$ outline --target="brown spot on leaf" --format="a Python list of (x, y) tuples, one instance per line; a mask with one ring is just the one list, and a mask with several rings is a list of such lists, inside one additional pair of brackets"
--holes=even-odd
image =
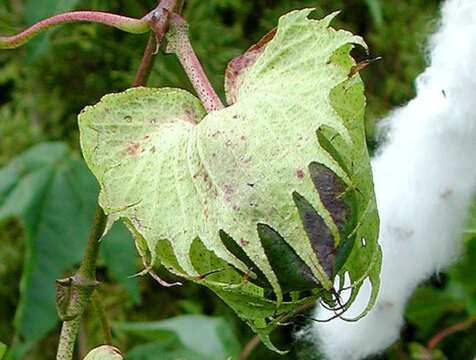
[(241, 135), (241, 140), (243, 141), (247, 141), (247, 137), (243, 135), (242, 137)]
[(198, 124), (198, 120), (197, 122), (195, 114), (193, 110), (188, 108), (184, 110), (187, 117), (187, 121), (195, 125)]
[(241, 246), (245, 247), (249, 245), (249, 241), (242, 239), (240, 241)]
[(299, 179), (303, 179), (304, 175), (304, 173), (302, 169), (297, 169), (296, 171), (296, 175)]
[(134, 159), (137, 158), (137, 151), (140, 145), (139, 143), (129, 142), (127, 145), (127, 152), (130, 156), (130, 157)]
[(230, 147), (232, 144), (231, 140), (227, 140), (225, 143), (226, 148), (227, 147)]

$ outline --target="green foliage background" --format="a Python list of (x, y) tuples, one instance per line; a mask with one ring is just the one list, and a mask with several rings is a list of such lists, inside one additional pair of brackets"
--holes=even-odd
[[(15, 350), (11, 359), (51, 359), (55, 352), (58, 328), (50, 326), (38, 341), (29, 344), (18, 334), (42, 323), (40, 315), (29, 318), (16, 315), (21, 294), (31, 291), (42, 298), (49, 285), (35, 289), (25, 276), (32, 254), (48, 249), (49, 241), (69, 241), (63, 250), (45, 261), (64, 276), (70, 274), (79, 260), (86, 240), (79, 235), (85, 233), (94, 208), (95, 184), (86, 179), (81, 184), (83, 205), (73, 196), (65, 197), (72, 184), (60, 181), (71, 168), (82, 175), (76, 115), (86, 105), (96, 103), (103, 94), (128, 88), (133, 80), (147, 37), (129, 35), (100, 25), (74, 24), (53, 30), (21, 49), (0, 51), (0, 169), (0, 230), (0, 354), (3, 342)], [(227, 62), (247, 48), (275, 25), (279, 16), (294, 8), (317, 7), (316, 18), (338, 9), (343, 10), (333, 25), (364, 36), (370, 48), (370, 57), (382, 56), (383, 60), (362, 71), (366, 85), (368, 102), (366, 122), (370, 147), (375, 148), (374, 125), (389, 110), (414, 97), (413, 79), (424, 69), (425, 38), (437, 25), (439, 1), (411, 0), (335, 0), (186, 0), (184, 16), (191, 24), (192, 42), (214, 86), (223, 98), (223, 74)], [(119, 227), (113, 237), (104, 241), (99, 269), (100, 280), (104, 282), (101, 289), (110, 320), (116, 322), (114, 329), (115, 345), (129, 352), (125, 359), (225, 359), (225, 354), (236, 356), (253, 335), (217, 297), (204, 288), (191, 284), (179, 288), (163, 289), (150, 278), (129, 279), (125, 277), (140, 269), (132, 242)], [(417, 359), (421, 345), (443, 329), (476, 316), (476, 282), (475, 277), (476, 227), (473, 221), (463, 239), (467, 249), (461, 262), (423, 285), (409, 304), (406, 315), (407, 323), (400, 341), (379, 359)], [(0, 34), (13, 33), (46, 16), (70, 9), (96, 9), (140, 17), (157, 4), (154, 0), (0, 0)], [(47, 141), (66, 142), (67, 154), (55, 160), (49, 147), (44, 151), (50, 154), (50, 165), (42, 165), (52, 176), (48, 187), (33, 186), (27, 190), (44, 207), (22, 208), (21, 198), (4, 189), (6, 173), (19, 175), (14, 187), (21, 190), (26, 180), (40, 170), (20, 158), (12, 168), (12, 160), (29, 148)], [(298, 318), (294, 325), (282, 329), (273, 340), (282, 348), (291, 348), (291, 352), (281, 358), (260, 346), (247, 359), (319, 359), (311, 344), (293, 340), (291, 332), (307, 323)], [(181, 87), (192, 90), (175, 57), (159, 55), (148, 85)], [(446, 339), (437, 346), (448, 359), (472, 359), (476, 353), (476, 330), (475, 325)], [(88, 310), (80, 332), (78, 352), (83, 355), (88, 349), (101, 343), (100, 329), (92, 310)], [(61, 231), (40, 243), (35, 242), (43, 228), (34, 224), (45, 224)], [(44, 215), (48, 204), (50, 217), (59, 219), (57, 225)], [(46, 321), (56, 324), (55, 314), (49, 312)], [(76, 230), (67, 229), (72, 221), (78, 221)], [(214, 344), (205, 351), (200, 345), (205, 342)], [(75, 253), (65, 260), (62, 256), (72, 249)], [(204, 340), (197, 337), (202, 331), (210, 335)], [(366, 54), (356, 51), (356, 58), (364, 58)], [(84, 215), (80, 218), (71, 215), (75, 211)], [(149, 322), (139, 327), (134, 322)], [(52, 275), (48, 268), (41, 274)], [(40, 154), (35, 147), (32, 157)], [(47, 146), (64, 147), (58, 143)]]

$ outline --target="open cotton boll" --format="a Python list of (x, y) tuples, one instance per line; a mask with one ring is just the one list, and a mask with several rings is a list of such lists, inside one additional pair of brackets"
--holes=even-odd
[[(476, 0), (449, 0), (443, 5), (440, 31), (431, 38), (430, 65), (417, 80), (417, 96), (405, 106), (391, 113), (383, 123), (386, 134), (386, 143), (372, 162), (376, 195), (381, 224), (379, 241), (383, 251), (383, 260), (381, 276), (381, 287), (375, 306), (367, 316), (355, 323), (336, 319), (327, 323), (314, 323), (306, 335), (316, 337), (319, 350), (330, 360), (357, 359), (380, 352), (398, 339), (406, 303), (419, 283), (457, 259), (463, 225), (476, 185), (476, 65)], [(346, 316), (358, 315), (359, 311), (368, 303), (369, 287), (362, 289)], [(322, 319), (328, 318), (335, 314), (325, 309), (317, 308), (315, 316)]]

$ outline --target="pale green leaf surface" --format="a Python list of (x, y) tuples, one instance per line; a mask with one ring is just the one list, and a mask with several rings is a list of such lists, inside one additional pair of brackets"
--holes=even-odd
[(108, 345), (103, 345), (98, 347), (97, 347), (90, 351), (84, 359), (85, 360), (122, 360), (123, 358), (119, 350), (116, 348), (112, 346)]
[[(335, 14), (320, 21), (307, 19), (310, 10), (291, 12), (280, 19), (276, 33), (253, 64), (247, 68), (234, 91), (236, 102), (223, 110), (206, 115), (197, 99), (183, 90), (138, 88), (106, 96), (95, 106), (86, 108), (79, 116), (82, 149), (86, 161), (101, 185), (100, 204), (113, 219), (123, 219), (135, 235), (136, 245), (147, 267), (159, 259), (170, 271), (206, 285), (211, 288), (257, 331), (265, 337), (276, 324), (265, 320), (293, 310), (300, 304), (311, 301), (318, 295), (282, 303), (283, 293), (276, 274), (264, 250), (257, 232), (257, 224), (265, 224), (277, 231), (308, 268), (323, 290), (331, 291), (332, 282), (308, 238), (292, 194), (297, 192), (317, 211), (334, 240), (334, 248), (348, 246), (348, 255), (335, 270), (342, 280), (347, 272), (353, 284), (352, 300), (365, 279), (370, 279), (373, 289), (369, 305), (373, 303), (378, 289), (381, 254), (377, 243), (378, 221), (363, 123), (365, 102), (362, 82), (358, 74), (348, 76), (355, 63), (349, 54), (353, 44), (365, 45), (362, 39), (344, 31), (336, 31), (328, 26)], [(309, 167), (311, 163), (320, 163), (342, 181), (355, 198), (353, 214), (356, 220), (353, 230), (342, 239), (331, 209), (325, 206), (311, 179)], [(251, 269), (226, 248), (219, 237), (220, 229), (229, 235), (254, 263)], [(274, 299), (261, 287), (242, 280), (241, 272), (254, 277), (259, 269), (276, 294)], [(202, 278), (196, 276), (221, 268), (231, 263), (233, 268)], [(335, 150), (324, 146), (315, 134), (319, 130)]]

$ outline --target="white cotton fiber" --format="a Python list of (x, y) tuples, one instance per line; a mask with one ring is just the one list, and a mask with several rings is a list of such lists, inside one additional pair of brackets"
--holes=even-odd
[[(380, 352), (397, 340), (403, 323), (403, 315), (406, 303), (419, 283), (457, 259), (463, 225), (476, 185), (476, 0), (448, 0), (443, 7), (440, 31), (431, 38), (430, 66), (417, 80), (417, 97), (405, 106), (393, 112), (384, 122), (387, 138), (386, 142), (372, 163), (377, 201), (381, 223), (379, 242), (383, 251), (383, 260), (380, 292), (375, 306), (367, 316), (355, 323), (337, 319), (327, 323), (313, 323), (310, 335), (317, 337), (317, 348), (330, 360), (347, 360), (358, 359)], [(368, 288), (360, 293), (357, 300), (345, 316), (357, 315), (367, 302), (369, 293)], [(321, 319), (331, 317), (333, 313), (318, 307), (315, 316)]]

